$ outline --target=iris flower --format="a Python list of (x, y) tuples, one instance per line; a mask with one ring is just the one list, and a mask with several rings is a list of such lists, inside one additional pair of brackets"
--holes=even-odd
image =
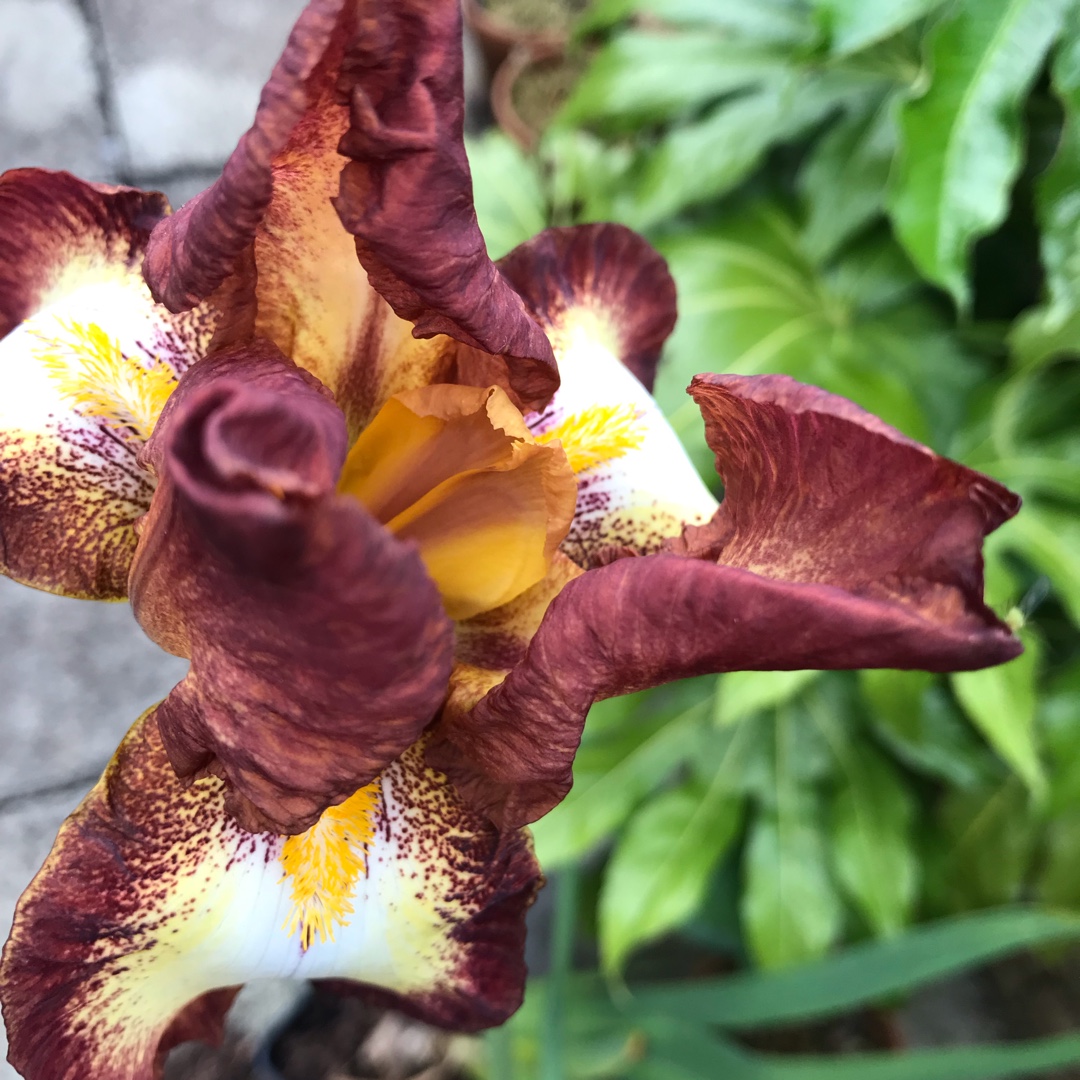
[(720, 506), (699, 479), (647, 390), (675, 314), (675, 290), (662, 259), (634, 234), (613, 224), (548, 230), (493, 265), (477, 228), (464, 145), (458, 0), (313, 0), (301, 15), (246, 133), (215, 184), (172, 216), (162, 196), (30, 169), (0, 177), (0, 564), (14, 580), (71, 597), (130, 601), (152, 639), (190, 662), (189, 674), (130, 730), (102, 779), (68, 821), (19, 906), (0, 972), (12, 1063), (30, 1080), (140, 1080), (155, 1076), (165, 1050), (183, 1038), (214, 1038), (236, 987), (257, 976), (286, 975), (332, 981), (440, 1025), (473, 1031), (505, 1021), (522, 999), (524, 914), (542, 880), (524, 828), (565, 796), (585, 715), (593, 701), (690, 675), (744, 669), (861, 668), (971, 669), (1011, 659), (1020, 645), (982, 601), (981, 539), (1018, 510), (1018, 499), (991, 480), (934, 454), (848, 402), (783, 377), (698, 376), (691, 385), (725, 490)]

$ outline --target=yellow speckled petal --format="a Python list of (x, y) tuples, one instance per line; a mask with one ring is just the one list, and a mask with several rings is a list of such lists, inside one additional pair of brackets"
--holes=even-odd
[(205, 351), (213, 332), (212, 318), (205, 306), (175, 317), (154, 304), (140, 274), (140, 258), (152, 226), (168, 209), (163, 197), (132, 190), (97, 187), (64, 174), (22, 169), (0, 179), (0, 571), (38, 588), (84, 598), (122, 599), (135, 542), (134, 522), (148, 507), (154, 479), (137, 463), (137, 455), (182, 371)]
[(616, 225), (591, 225), (568, 229), (550, 229), (512, 252), (499, 263), (550, 337), (559, 366), (561, 386), (544, 412), (527, 416), (529, 427), (539, 442), (560, 440), (579, 478), (578, 510), (562, 550), (584, 567), (602, 561), (604, 549), (628, 547), (645, 554), (659, 550), (665, 538), (679, 535), (684, 525), (708, 522), (717, 506), (649, 392), (661, 346), (675, 320), (674, 286), (662, 258), (632, 231)]
[[(333, 927), (333, 939), (300, 933), (295, 920), (297, 860), (283, 861), (286, 838), (242, 832), (224, 813), (224, 785), (210, 777), (183, 790), (168, 764), (151, 712), (134, 725), (102, 780), (64, 826), (46, 863), (21, 900), (0, 970), (0, 991), (13, 1062), (27, 1080), (151, 1080), (179, 1016), (191, 1029), (191, 1003), (221, 1001), (203, 995), (265, 975), (354, 981), (398, 997), (400, 1006), (434, 1023), (471, 1031), (502, 1022), (519, 1005), (524, 981), (524, 914), (540, 880), (525, 833), (501, 833), (465, 809), (441, 775), (425, 768), (418, 745), (391, 766), (359, 806), (341, 812), (367, 822), (355, 835), (361, 858), (348, 864), (348, 897)], [(340, 891), (342, 878), (331, 874), (326, 888)]]

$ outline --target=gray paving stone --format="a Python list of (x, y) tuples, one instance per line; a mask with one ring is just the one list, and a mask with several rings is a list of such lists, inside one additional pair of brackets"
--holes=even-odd
[(104, 766), (125, 731), (145, 709), (163, 697), (186, 671), (186, 662), (166, 654), (143, 635), (126, 604), (95, 603), (55, 597), (0, 579), (0, 746), (0, 799), (94, 775)]
[(305, 0), (184, 0), (173, 4), (147, 3), (143, 0), (97, 0), (108, 59), (113, 75), (119, 126), (135, 174), (158, 174), (188, 167), (219, 165), (251, 122), (262, 87), (287, 38), (289, 31)]
[(98, 102), (98, 85), (93, 61), (92, 38), (82, 15), (71, 0), (0, 0), (0, 170), (29, 165), (68, 169), (91, 180), (110, 180), (114, 173), (111, 148)]

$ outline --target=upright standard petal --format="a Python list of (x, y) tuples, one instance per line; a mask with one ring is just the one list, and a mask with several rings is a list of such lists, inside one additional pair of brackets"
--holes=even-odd
[[(417, 747), (389, 767), (354, 808), (349, 833), (328, 822), (317, 853), (301, 851), (293, 838), (243, 832), (225, 812), (225, 787), (213, 777), (184, 788), (173, 774), (152, 715), (135, 724), (100, 783), (63, 827), (48, 860), (21, 900), (0, 970), (0, 997), (10, 1037), (10, 1059), (28, 1080), (155, 1080), (164, 1050), (181, 1038), (214, 1036), (229, 997), (222, 989), (267, 976), (356, 981), (352, 989), (439, 1025), (471, 1031), (501, 1023), (520, 1005), (524, 982), (524, 916), (541, 878), (525, 834), (502, 834), (463, 806), (441, 776), (424, 768)], [(321, 888), (342, 915), (328, 935), (305, 935), (297, 903)], [(347, 882), (333, 873), (348, 864)]]
[(216, 184), (155, 231), (145, 270), (155, 294), (176, 311), (207, 295), (229, 276), (255, 272), (256, 330), (333, 390), (355, 435), (393, 393), (448, 378), (461, 343), (511, 357), (509, 380), (522, 396), (542, 401), (558, 383), (548, 341), (488, 259), (472, 208), (471, 187), (461, 135), (462, 104), (459, 12), (456, 0), (380, 4), (372, 0), (313, 0), (302, 14), (266, 88), (252, 129), (244, 136)]
[[(725, 500), (714, 521), (670, 546), (683, 553), (624, 559), (573, 580), (555, 599), (521, 663), (475, 707), (467, 724), (448, 734), (455, 747), (433, 747), (432, 755), (470, 800), (504, 825), (532, 820), (549, 810), (570, 787), (572, 762), (586, 712), (594, 701), (687, 676), (735, 670), (892, 667), (944, 671), (973, 669), (1006, 661), (1020, 653), (1020, 644), (982, 601), (981, 539), (1016, 512), (1020, 501), (994, 481), (930, 452), (848, 402), (782, 377), (700, 376), (691, 388), (706, 417), (707, 433), (725, 489)], [(517, 720), (530, 716), (528, 738)]]
[(136, 617), (154, 640), (170, 651), (191, 658), (191, 672), (171, 693), (156, 714), (170, 758), (180, 776), (222, 775), (230, 782), (230, 809), (245, 826), (296, 834), (312, 824), (326, 806), (340, 801), (373, 778), (418, 737), (446, 693), (453, 636), (435, 587), (414, 548), (398, 542), (355, 501), (335, 493), (346, 441), (342, 415), (316, 381), (266, 348), (223, 354), (199, 364), (183, 379), (148, 448), (147, 457), (160, 477), (132, 571), (131, 590)]
[(169, 211), (163, 196), (130, 189), (87, 184), (67, 174), (20, 169), (0, 176), (0, 491), (0, 571), (34, 587), (85, 598), (122, 599), (135, 546), (134, 522), (148, 509), (154, 480), (137, 462), (137, 455), (181, 373), (209, 347), (216, 321), (205, 306), (175, 317), (155, 306), (138, 268), (152, 227)]
[(561, 374), (561, 387), (546, 408), (526, 419), (539, 441), (560, 441), (579, 477), (578, 509), (563, 550), (583, 566), (595, 566), (622, 549), (643, 553), (659, 550), (667, 538), (679, 535), (685, 525), (707, 523), (717, 506), (649, 392), (661, 349), (675, 322), (675, 288), (663, 258), (635, 233), (621, 226), (607, 224), (548, 230), (511, 252), (499, 265), (551, 338)]

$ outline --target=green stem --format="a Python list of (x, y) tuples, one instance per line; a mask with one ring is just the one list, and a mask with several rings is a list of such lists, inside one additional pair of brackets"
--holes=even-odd
[(566, 1046), (566, 999), (571, 974), (576, 931), (580, 871), (576, 864), (572, 864), (560, 871), (557, 886), (550, 952), (550, 968), (547, 981), (543, 1022), (543, 1036), (540, 1048), (540, 1080), (566, 1080), (564, 1054)]

